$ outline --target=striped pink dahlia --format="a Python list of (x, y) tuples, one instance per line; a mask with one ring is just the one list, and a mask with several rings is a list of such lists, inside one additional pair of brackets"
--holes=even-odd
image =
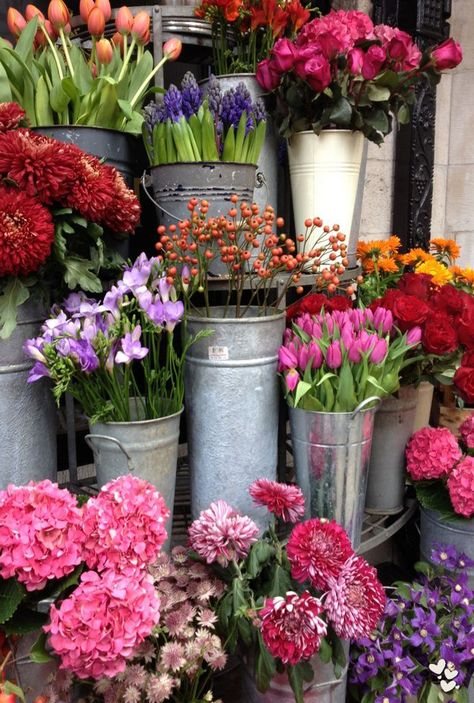
[(248, 491), (256, 504), (265, 507), (277, 517), (286, 522), (296, 523), (305, 514), (305, 500), (301, 490), (298, 486), (278, 482), (265, 479), (260, 479), (252, 483)]

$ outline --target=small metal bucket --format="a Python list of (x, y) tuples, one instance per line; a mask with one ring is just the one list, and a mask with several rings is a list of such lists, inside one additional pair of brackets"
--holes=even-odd
[(179, 411), (162, 418), (127, 422), (109, 422), (90, 425), (90, 434), (86, 435), (86, 441), (93, 451), (97, 478), (99, 488), (120, 476), (129, 473), (147, 481), (156, 487), (164, 499), (171, 513), (166, 526), (169, 535), (164, 548), (169, 548), (171, 537), (178, 453), (180, 421), (183, 407)]
[(366, 408), (380, 399), (372, 397), (362, 402), (353, 412), (316, 412), (290, 407), (289, 411), (296, 480), (305, 495), (306, 503), (306, 518), (321, 517), (336, 520), (347, 532), (356, 550), (360, 545), (368, 470), (370, 457), (374, 418), (377, 407)]
[[(457, 551), (465, 554), (469, 557), (474, 560), (474, 519), (464, 519), (461, 517), (455, 521), (447, 521), (442, 518), (440, 514), (435, 511), (420, 507), (420, 555), (423, 560), (430, 561), (431, 551), (434, 544), (447, 545), (453, 545)], [(468, 571), (470, 587), (474, 589), (474, 567), (466, 570)]]

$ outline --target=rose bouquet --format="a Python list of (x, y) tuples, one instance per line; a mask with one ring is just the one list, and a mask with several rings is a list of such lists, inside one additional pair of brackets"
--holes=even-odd
[[(215, 502), (194, 521), (189, 530), (190, 546), (202, 561), (212, 566), (226, 584), (226, 590), (217, 607), (220, 628), (231, 652), (241, 644), (249, 666), (253, 666), (258, 689), (264, 692), (277, 672), (287, 672), (297, 703), (303, 702), (303, 682), (312, 680), (316, 655), (323, 662), (333, 661), (338, 677), (346, 661), (340, 639), (356, 639), (369, 636), (375, 628), (383, 611), (385, 595), (374, 568), (354, 553), (347, 534), (336, 522), (321, 519), (301, 520), (305, 512), (304, 498), (298, 487), (261, 479), (253, 483), (249, 490), (256, 504), (268, 510), (274, 517), (268, 531), (259, 537), (258, 528), (249, 517), (239, 514), (222, 500)], [(281, 543), (276, 534), (275, 517), (293, 525), (289, 539)]]
[(276, 92), (277, 102), (275, 116), (282, 136), (289, 137), (295, 132), (312, 129), (317, 134), (329, 126), (361, 131), (370, 140), (380, 144), (392, 128), (393, 115), (401, 123), (407, 122), (416, 99), (415, 88), (422, 80), (428, 80), (435, 84), (439, 82), (442, 70), (455, 67), (462, 59), (461, 47), (450, 38), (435, 48), (428, 49), (422, 54), (410, 35), (396, 28), (384, 25), (374, 25), (368, 15), (361, 12), (338, 10), (306, 23), (298, 33), (295, 39), (281, 38), (275, 43), (270, 56), (259, 63), (257, 70), (257, 79), (264, 90)]
[(293, 320), (292, 327), (286, 330), (284, 341), (279, 353), (279, 369), (287, 402), (292, 406), (312, 411), (335, 412), (351, 412), (363, 401), (373, 397), (381, 398), (398, 390), (400, 373), (410, 361), (406, 359), (407, 352), (418, 345), (421, 334), (416, 330), (403, 334), (394, 328), (392, 312), (380, 307), (374, 313), (369, 309), (334, 310), (325, 313), (323, 308), (318, 314), (302, 313)]
[(187, 72), (183, 79), (180, 90), (172, 84), (160, 102), (151, 103), (145, 108), (144, 141), (151, 165), (157, 165), (180, 162), (209, 161), (221, 161), (256, 164), (265, 138), (267, 116), (262, 100), (253, 101), (243, 82), (223, 92), (217, 81), (212, 75), (209, 84), (209, 91), (205, 99), (192, 72)]
[(291, 0), (287, 2), (275, 0), (203, 0), (195, 10), (195, 15), (206, 20), (211, 24), (214, 67), (220, 75), (245, 72), (255, 73), (258, 62), (268, 57), (277, 39), (283, 37), (293, 37), (296, 33), (310, 17), (310, 12), (301, 4), (300, 0)]
[[(134, 419), (144, 420), (163, 417), (179, 411), (182, 407), (184, 394), (184, 362), (186, 352), (197, 338), (189, 338), (179, 354), (173, 346), (173, 331), (183, 317), (184, 303), (177, 299), (175, 290), (160, 273), (158, 260), (142, 253), (132, 266), (126, 268), (121, 279), (106, 294), (102, 303), (89, 299), (82, 293), (74, 293), (65, 300), (62, 306), (55, 305), (43, 326), (39, 337), (26, 341), (24, 350), (35, 362), (28, 379), (32, 383), (45, 376), (51, 379), (57, 403), (65, 392), (70, 392), (80, 404), (92, 424), (101, 421), (125, 422)], [(144, 384), (139, 383), (142, 375)]]
[(474, 595), (468, 584), (466, 569), (474, 564), (466, 555), (457, 553), (453, 546), (433, 545), (431, 558), (434, 564), (420, 563), (416, 565), (418, 576), (412, 583), (396, 583), (393, 592), (386, 602), (384, 616), (375, 634), (354, 644), (351, 651), (350, 691), (354, 700), (369, 703), (386, 701), (400, 703), (415, 700), (424, 703), (428, 701), (467, 702), (469, 685), (474, 669)]
[(7, 14), (8, 27), (16, 40), (14, 48), (7, 40), (0, 39), (0, 70), (4, 78), (0, 98), (6, 101), (17, 100), (23, 108), (32, 127), (58, 124), (89, 125), (140, 134), (143, 119), (141, 109), (151, 80), (167, 60), (176, 60), (181, 50), (181, 41), (171, 38), (163, 47), (163, 58), (154, 68), (152, 53), (143, 49), (150, 40), (150, 15), (144, 10), (135, 15), (124, 5), (116, 14), (117, 33), (111, 42), (103, 36), (106, 22), (110, 20), (112, 13), (109, 0), (80, 0), (81, 16), (91, 36), (92, 48), (90, 56), (83, 51), (75, 40), (71, 28), (69, 11), (62, 0), (51, 0), (48, 7), (48, 20), (35, 5), (27, 5), (25, 18), (16, 8), (10, 7)]
[(16, 129), (25, 113), (16, 105), (1, 103), (0, 108), (0, 247), (0, 338), (8, 337), (16, 326), (16, 309), (35, 292), (49, 292), (54, 296), (63, 296), (66, 291), (81, 287), (88, 292), (102, 292), (102, 278), (117, 270), (122, 260), (110, 245), (116, 240), (134, 232), (140, 218), (140, 205), (134, 193), (127, 188), (121, 175), (114, 169), (101, 163), (98, 159), (85, 153), (74, 145), (65, 144), (22, 128)]

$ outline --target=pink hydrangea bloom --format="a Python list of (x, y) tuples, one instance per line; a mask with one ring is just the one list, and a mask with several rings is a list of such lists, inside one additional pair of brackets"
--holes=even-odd
[(190, 546), (209, 564), (217, 562), (226, 567), (229, 561), (239, 559), (247, 555), (251, 545), (257, 540), (259, 531), (257, 525), (247, 516), (243, 516), (238, 513), (222, 499), (211, 504), (209, 508), (201, 512), (200, 516), (192, 524), (189, 529)]
[(151, 632), (159, 620), (160, 602), (153, 585), (153, 578), (144, 570), (129, 568), (119, 573), (109, 570), (99, 574), (89, 571), (82, 575), (80, 584), (72, 594), (57, 606), (53, 605), (50, 611), (51, 623), (43, 628), (49, 635), (49, 643), (61, 661), (60, 668), (72, 670), (79, 678), (98, 679), (103, 676), (112, 677), (125, 670), (126, 661), (135, 655), (137, 648)]
[(414, 433), (407, 444), (406, 450), (407, 470), (413, 480), (425, 480), (442, 478), (448, 475), (456, 464), (461, 458), (462, 454), (455, 436), (446, 428), (438, 428), (426, 427)]
[(337, 635), (346, 639), (356, 639), (369, 636), (376, 627), (382, 615), (386, 600), (385, 592), (382, 585), (379, 581), (376, 570), (361, 557), (353, 555), (345, 563), (338, 577), (328, 577), (329, 590), (324, 604), (327, 615)]
[(294, 665), (313, 656), (320, 648), (322, 638), (326, 635), (327, 629), (326, 623), (319, 616), (324, 611), (320, 600), (313, 597), (307, 590), (300, 596), (291, 591), (286, 593), (285, 597), (278, 597), (267, 599), (260, 613), (262, 638), (267, 648), (272, 655), (281, 659), (283, 663)]
[(459, 430), (461, 439), (465, 446), (469, 449), (474, 449), (474, 412), (460, 425)]
[(329, 576), (337, 577), (347, 559), (354, 553), (349, 538), (343, 528), (334, 521), (315, 518), (296, 525), (291, 534), (287, 546), (287, 553), (291, 566), (291, 573), (293, 578), (300, 582), (309, 580), (315, 588), (326, 589)]
[(123, 566), (130, 565), (141, 567), (154, 562), (167, 536), (165, 525), (170, 513), (160, 493), (149, 483), (130, 474), (118, 478), (104, 486), (98, 496), (89, 500), (85, 506), (83, 528), (86, 535), (85, 548), (85, 561), (89, 567), (101, 571), (108, 568), (119, 569)]
[(452, 471), (448, 479), (447, 485), (453, 507), (455, 512), (467, 518), (474, 517), (474, 458), (470, 456), (466, 456)]
[(259, 479), (252, 484), (249, 489), (250, 494), (256, 504), (265, 507), (277, 517), (286, 522), (290, 522), (294, 523), (304, 516), (305, 510), (305, 500), (301, 490), (298, 486), (291, 485), (265, 479)]
[(20, 582), (24, 583), (28, 591), (41, 590), (46, 586), (48, 580), (61, 578), (71, 573), (83, 558), (83, 547), (85, 536), (81, 528), (82, 520), (82, 510), (78, 507), (76, 498), (66, 490), (58, 488), (57, 484), (45, 480), (38, 483), (31, 482), (27, 485), (19, 487), (10, 484), (7, 489), (0, 492), (0, 576), (5, 579), (16, 576)]

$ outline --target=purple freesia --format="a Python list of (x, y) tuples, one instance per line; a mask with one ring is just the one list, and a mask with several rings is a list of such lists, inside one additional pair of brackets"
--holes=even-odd
[(28, 377), (27, 382), (32, 383), (44, 377), (50, 377), (50, 373), (48, 369), (44, 364), (39, 361), (36, 361), (30, 371)]
[(115, 363), (120, 364), (128, 364), (135, 360), (142, 360), (148, 353), (148, 348), (142, 347), (140, 342), (141, 330), (141, 326), (137, 325), (131, 333), (127, 332), (121, 341), (121, 350), (117, 351), (115, 358)]
[(28, 339), (24, 342), (23, 346), (23, 350), (25, 354), (35, 361), (46, 363), (46, 357), (44, 356), (43, 351), (45, 344), (45, 340), (41, 337), (35, 337), (37, 338)]

